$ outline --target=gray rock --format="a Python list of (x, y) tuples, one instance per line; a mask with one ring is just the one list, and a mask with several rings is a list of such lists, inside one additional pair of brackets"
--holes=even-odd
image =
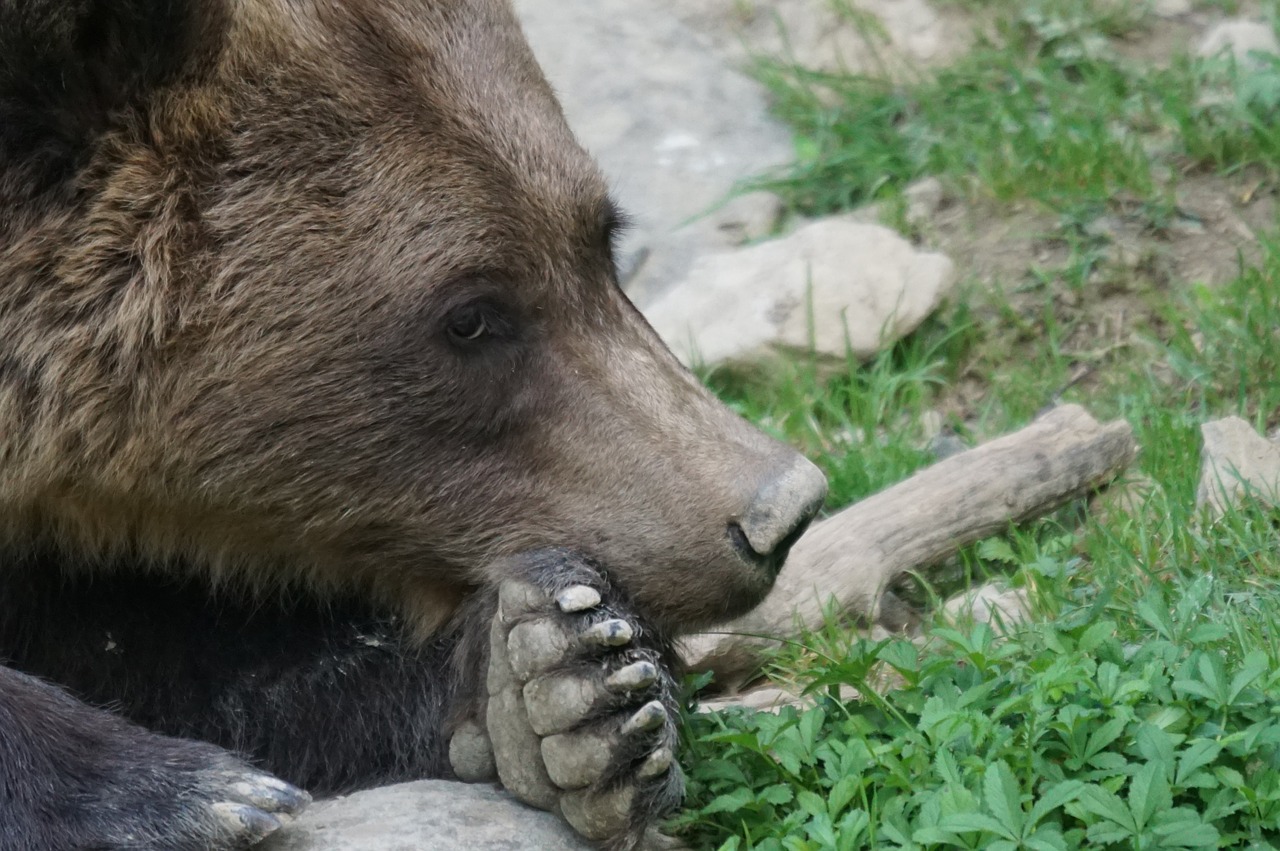
[(1165, 18), (1173, 18), (1187, 15), (1194, 11), (1194, 5), (1192, 0), (1154, 0), (1150, 10), (1157, 16)]
[(957, 435), (949, 431), (943, 431), (934, 436), (929, 442), (928, 450), (935, 460), (940, 461), (969, 450), (967, 443)]
[(760, 191), (734, 196), (716, 211), (716, 221), (725, 241), (734, 245), (740, 245), (773, 235), (782, 219), (784, 209), (781, 199), (773, 193)]
[(926, 177), (915, 182), (904, 189), (903, 194), (906, 204), (905, 219), (912, 227), (921, 228), (930, 223), (940, 210), (945, 199), (945, 191), (941, 181), (934, 177)]
[(316, 803), (294, 823), (258, 847), (263, 851), (422, 851), (426, 849), (447, 849), (451, 851), (590, 851), (594, 846), (579, 837), (558, 816), (526, 807), (494, 787), (437, 781), (421, 781), (358, 793), (350, 796)]
[(1121, 521), (1127, 517), (1149, 516), (1153, 508), (1149, 508), (1153, 500), (1163, 495), (1163, 489), (1155, 480), (1141, 472), (1130, 469), (1096, 495), (1091, 502), (1090, 511), (1103, 523)]
[(1280, 506), (1280, 445), (1259, 434), (1244, 420), (1237, 416), (1202, 424), (1203, 447), (1200, 480), (1197, 496), (1197, 505), (1208, 510), (1213, 517), (1219, 517), (1231, 506), (1237, 504), (1248, 494), (1271, 506)]
[(696, 263), (688, 279), (644, 312), (657, 331), (685, 362), (710, 364), (756, 358), (774, 349), (809, 350), (834, 358), (844, 358), (847, 346), (856, 357), (867, 358), (912, 330), (938, 306), (955, 282), (954, 264), (943, 255), (919, 251), (890, 228), (834, 217), (810, 223), (786, 237), (702, 258)]
[(944, 604), (941, 614), (943, 618), (954, 623), (984, 623), (990, 625), (996, 633), (1002, 633), (1030, 620), (1033, 611), (1026, 590), (1006, 588), (997, 583), (988, 583), (961, 593), (950, 599)]
[(1280, 43), (1272, 25), (1263, 21), (1244, 19), (1233, 19), (1217, 23), (1202, 38), (1195, 52), (1202, 57), (1211, 57), (1226, 54), (1230, 54), (1241, 67), (1255, 68), (1262, 64), (1254, 54), (1280, 55)]
[(641, 304), (686, 275), (695, 257), (763, 234), (776, 218), (777, 200), (722, 205), (739, 181), (791, 160), (790, 131), (768, 115), (762, 87), (735, 69), (659, 0), (518, 0), (515, 4), (534, 51), (561, 99), (571, 126), (598, 160), (635, 226), (623, 243), (621, 265), (631, 279), (625, 283), (631, 296)]

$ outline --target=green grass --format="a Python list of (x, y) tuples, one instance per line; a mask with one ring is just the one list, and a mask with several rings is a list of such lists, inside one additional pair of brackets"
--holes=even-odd
[[(1257, 262), (1214, 290), (1181, 280), (1145, 293), (1148, 315), (1123, 346), (1082, 356), (1078, 337), (1089, 315), (1058, 295), (1099, 298), (1088, 240), (1068, 241), (1070, 259), (1031, 283), (1045, 298), (1029, 301), (969, 282), (956, 302), (899, 345), (866, 364), (783, 363), (752, 372), (708, 372), (707, 383), (740, 412), (803, 449), (831, 476), (833, 509), (894, 483), (931, 461), (932, 411), (970, 443), (1019, 427), (1055, 398), (1081, 403), (1100, 418), (1126, 418), (1143, 450), (1133, 472), (1150, 480), (1143, 499), (1107, 512), (1069, 509), (968, 549), (925, 599), (944, 597), (963, 581), (995, 577), (1028, 591), (1038, 614), (1035, 622), (1000, 636), (988, 626), (932, 624), (929, 643), (871, 642), (837, 623), (778, 654), (772, 670), (807, 689), (816, 706), (774, 714), (739, 711), (688, 717), (685, 754), (691, 798), (673, 827), (695, 848), (725, 851), (851, 851), (855, 849), (1280, 848), (1280, 512), (1247, 502), (1213, 522), (1195, 509), (1202, 422), (1240, 414), (1264, 433), (1280, 425), (1280, 235), (1271, 230)], [(1143, 16), (1090, 17), (1084, 2), (954, 2), (994, 13), (996, 37), (950, 68), (906, 85), (772, 68), (764, 72), (799, 137), (797, 166), (768, 184), (801, 213), (822, 213), (893, 196), (914, 178), (933, 173), (987, 203), (1038, 203), (1069, 224), (1122, 198), (1148, 209), (1152, 228), (1172, 213), (1171, 193), (1181, 175), (1255, 171), (1270, 188), (1280, 170), (1280, 67), (1249, 72), (1181, 59), (1156, 72), (1130, 67), (1105, 46), (1146, 26)], [(854, 686), (862, 700), (840, 700), (839, 687)]]
[(893, 196), (920, 175), (939, 175), (962, 188), (1000, 199), (1028, 198), (1064, 208), (1125, 198), (1149, 205), (1156, 219), (1171, 212), (1171, 192), (1178, 175), (1204, 168), (1238, 170), (1256, 166), (1273, 174), (1280, 157), (1280, 65), (1241, 69), (1226, 61), (1194, 62), (1182, 56), (1160, 69), (1120, 59), (1112, 37), (1142, 29), (1139, 4), (1109, 3), (1117, 12), (1091, 15), (1084, 0), (1040, 0), (1036, 2), (987, 4), (1001, 10), (994, 37), (980, 42), (966, 58), (912, 84), (871, 77), (827, 74), (783, 64), (761, 63), (757, 74), (773, 93), (777, 113), (797, 129), (796, 161), (786, 172), (758, 181), (757, 186), (780, 192), (797, 211), (827, 212)]

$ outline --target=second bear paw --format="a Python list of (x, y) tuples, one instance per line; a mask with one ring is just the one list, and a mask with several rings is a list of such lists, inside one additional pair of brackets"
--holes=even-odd
[(648, 826), (674, 809), (682, 796), (683, 780), (675, 755), (677, 741), (675, 685), (659, 643), (616, 601), (598, 572), (570, 563), (548, 574), (555, 579), (507, 579), (500, 585), (498, 611), (491, 624), (486, 724), (497, 771), (503, 785), (524, 802), (560, 813), (577, 832), (612, 849), (634, 849)]

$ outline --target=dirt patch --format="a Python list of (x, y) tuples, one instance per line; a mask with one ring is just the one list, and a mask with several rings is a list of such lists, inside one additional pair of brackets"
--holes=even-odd
[(1160, 2), (1156, 3), (1156, 13), (1147, 16), (1140, 27), (1127, 37), (1115, 40), (1115, 48), (1121, 57), (1157, 67), (1164, 67), (1176, 56), (1194, 54), (1205, 34), (1215, 24), (1227, 18), (1264, 19), (1264, 11), (1261, 4), (1254, 0), (1238, 3), (1232, 14), (1227, 14), (1223, 9), (1210, 7), (1196, 8), (1196, 4), (1186, 3), (1190, 8), (1183, 12), (1181, 3), (1169, 3), (1176, 11), (1159, 14)]
[[(1096, 391), (1107, 383), (1110, 370), (1121, 364), (1164, 357), (1154, 341), (1169, 337), (1168, 306), (1196, 285), (1217, 286), (1236, 278), (1241, 267), (1260, 263), (1264, 250), (1257, 236), (1275, 227), (1276, 187), (1246, 174), (1229, 177), (1201, 174), (1184, 177), (1175, 193), (1175, 214), (1156, 222), (1142, 205), (1116, 198), (1088, 222), (1069, 222), (1030, 201), (1012, 205), (986, 200), (947, 200), (915, 234), (922, 245), (949, 255), (956, 263), (968, 307), (981, 322), (1002, 328), (1000, 340), (980, 347), (971, 363), (957, 363), (952, 383), (935, 405), (943, 420), (977, 435), (984, 433), (982, 412), (991, 393), (992, 368), (1000, 363), (1029, 362), (1044, 349), (1045, 315), (1053, 312), (1060, 353), (1071, 361), (1071, 371), (1062, 377), (1060, 390)], [(1052, 396), (1036, 403), (1050, 405)]]
[(1260, 177), (1245, 174), (1233, 177), (1206, 175), (1184, 178), (1176, 194), (1180, 222), (1164, 240), (1173, 280), (1189, 283), (1219, 284), (1235, 277), (1241, 264), (1254, 265), (1261, 259), (1262, 251), (1257, 235), (1274, 228), (1276, 217), (1276, 187)]
[(1100, 283), (1104, 292), (1125, 276), (1164, 289), (1195, 284), (1217, 285), (1235, 277), (1241, 264), (1254, 264), (1262, 257), (1257, 235), (1273, 227), (1276, 213), (1276, 188), (1261, 178), (1246, 174), (1237, 176), (1193, 175), (1182, 178), (1176, 191), (1173, 215), (1157, 221), (1143, 205), (1120, 198), (1114, 199), (1090, 221), (1072, 224), (1033, 202), (1005, 204), (985, 200), (945, 201), (930, 222), (924, 223), (917, 237), (923, 244), (952, 256), (964, 277), (1013, 295), (1038, 280), (1051, 279), (1072, 257), (1071, 227), (1078, 226), (1075, 242), (1095, 254), (1093, 268), (1082, 283)]

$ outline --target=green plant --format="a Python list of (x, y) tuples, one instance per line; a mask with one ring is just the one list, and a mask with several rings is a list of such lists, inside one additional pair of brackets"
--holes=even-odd
[[(1272, 651), (1233, 647), (1232, 614), (1218, 584), (1206, 578), (1175, 602), (1159, 586), (1151, 586), (1126, 621), (1112, 620), (1107, 606), (1084, 607), (1069, 617), (999, 638), (987, 625), (934, 630), (926, 650), (902, 640), (860, 641), (837, 656), (823, 656), (809, 683), (816, 707), (773, 714), (730, 713), (690, 718), (691, 792), (701, 805), (682, 816), (677, 825), (704, 848), (799, 851), (866, 848), (943, 848), (1026, 849), (1267, 847), (1280, 840), (1280, 711), (1280, 674)], [(877, 692), (875, 670), (891, 668), (899, 686)], [(843, 702), (832, 696), (839, 685), (856, 685), (862, 699)]]
[(930, 461), (928, 418), (976, 439), (1015, 429), (1056, 398), (1085, 403), (1098, 417), (1128, 419), (1143, 450), (1133, 473), (1142, 488), (1120, 507), (1097, 513), (1080, 504), (964, 550), (923, 594), (926, 602), (993, 575), (1028, 593), (1037, 620), (1005, 635), (984, 626), (933, 622), (921, 647), (903, 640), (868, 641), (840, 622), (779, 653), (771, 668), (780, 680), (804, 687), (813, 708), (689, 715), (685, 734), (690, 807), (672, 826), (696, 848), (723, 851), (852, 851), (856, 849), (1280, 849), (1280, 510), (1249, 502), (1212, 521), (1196, 508), (1201, 422), (1235, 413), (1265, 433), (1280, 426), (1280, 242), (1273, 228), (1262, 234), (1254, 262), (1238, 259), (1215, 288), (1174, 279), (1126, 286), (1126, 304), (1146, 307), (1120, 346), (1095, 347), (1088, 341), (1106, 245), (1089, 224), (1120, 205), (1158, 234), (1178, 220), (1176, 185), (1185, 174), (1253, 174), (1268, 192), (1280, 170), (1280, 64), (1174, 59), (1157, 69), (1120, 59), (1115, 40), (1147, 25), (1140, 4), (1106, 4), (1113, 14), (1089, 0), (948, 0), (995, 19), (995, 35), (953, 66), (917, 80), (897, 83), (768, 65), (761, 72), (798, 136), (796, 166), (766, 182), (801, 212), (823, 212), (888, 198), (920, 175), (939, 174), (956, 190), (989, 203), (1034, 203), (1054, 214), (1061, 254), (1002, 289), (969, 281), (946, 310), (871, 363), (819, 364), (801, 360), (757, 373), (718, 371), (703, 376), (738, 411), (806, 450), (832, 477), (832, 509), (900, 480)]

